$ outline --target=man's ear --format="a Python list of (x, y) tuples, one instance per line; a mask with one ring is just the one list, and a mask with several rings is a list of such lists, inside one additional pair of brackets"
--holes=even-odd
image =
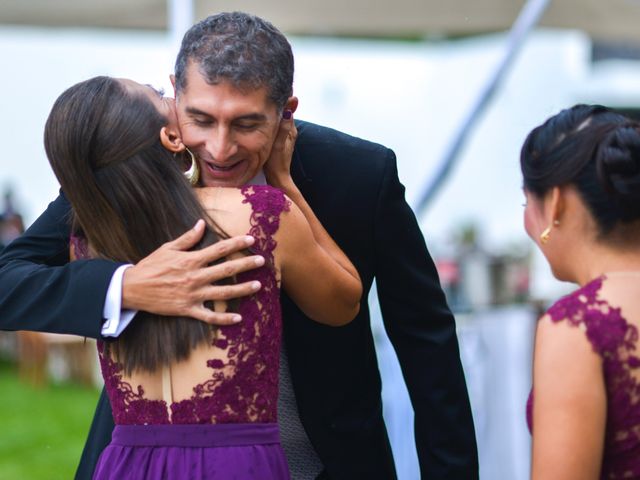
[(174, 98), (177, 98), (176, 85), (176, 79), (174, 74), (170, 74), (170, 81), (172, 85), (174, 93)]
[(294, 114), (298, 107), (298, 97), (294, 96), (290, 96), (292, 97), (289, 97), (285, 105), (283, 110), (288, 110), (292, 112)]
[(160, 139), (163, 147), (172, 152), (177, 153), (182, 151), (186, 148), (179, 135), (174, 131), (165, 126), (161, 128), (160, 135)]

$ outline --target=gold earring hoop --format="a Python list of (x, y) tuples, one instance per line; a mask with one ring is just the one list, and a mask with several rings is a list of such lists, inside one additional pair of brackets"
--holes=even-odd
[(192, 186), (197, 186), (200, 176), (200, 172), (198, 164), (194, 154), (189, 149), (185, 147), (186, 152), (190, 155), (191, 159), (191, 163), (190, 167), (184, 174), (187, 179)]
[(540, 237), (539, 237), (542, 244), (546, 244), (549, 242), (550, 236), (551, 228), (549, 225), (540, 235)]
[(550, 239), (550, 235), (552, 228), (552, 225), (554, 226), (559, 226), (560, 224), (559, 220), (554, 220), (552, 224), (546, 228), (540, 235), (540, 240), (542, 244), (546, 244), (548, 243)]

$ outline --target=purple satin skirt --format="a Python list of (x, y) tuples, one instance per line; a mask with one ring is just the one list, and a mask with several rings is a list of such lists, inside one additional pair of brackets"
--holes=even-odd
[(290, 480), (285, 456), (281, 446), (278, 424), (250, 424), (164, 425), (117, 425), (113, 431), (112, 440), (100, 456), (94, 475), (94, 480), (111, 479), (115, 480), (130, 479), (167, 479), (276, 480)]

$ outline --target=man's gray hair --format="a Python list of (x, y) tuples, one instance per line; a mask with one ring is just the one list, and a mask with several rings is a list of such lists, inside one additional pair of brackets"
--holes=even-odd
[(186, 69), (190, 62), (195, 64), (207, 83), (214, 85), (226, 80), (239, 89), (267, 87), (268, 96), (279, 108), (283, 108), (287, 100), (292, 94), (294, 66), (293, 55), (290, 44), (282, 33), (270, 23), (256, 16), (240, 12), (214, 14), (197, 23), (188, 30), (184, 36), (175, 66), (176, 89), (178, 94), (187, 87)]

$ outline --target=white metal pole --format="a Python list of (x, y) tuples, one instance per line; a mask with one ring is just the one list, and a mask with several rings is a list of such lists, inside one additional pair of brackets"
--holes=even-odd
[(418, 216), (422, 214), (436, 194), (453, 167), (463, 145), (472, 129), (483, 113), (519, 51), (524, 44), (527, 36), (539, 21), (549, 4), (551, 0), (528, 0), (511, 28), (507, 42), (507, 46), (495, 72), (481, 93), (453, 138), (442, 163), (430, 182), (424, 190), (419, 200), (415, 206), (415, 211)]
[(174, 45), (179, 46), (182, 40), (184, 33), (194, 24), (194, 9), (193, 0), (167, 0), (168, 18), (168, 27), (172, 42)]

